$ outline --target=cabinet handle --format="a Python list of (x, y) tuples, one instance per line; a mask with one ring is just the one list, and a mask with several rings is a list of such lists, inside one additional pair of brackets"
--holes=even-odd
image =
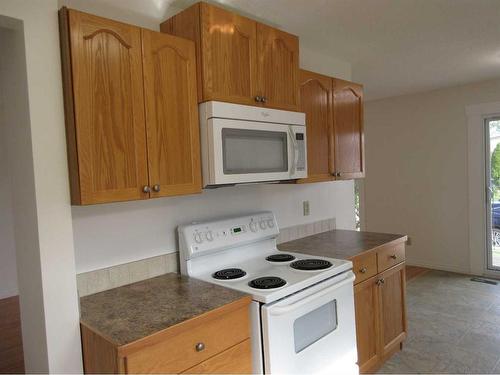
[(341, 177), (341, 173), (339, 172), (337, 172), (336, 175), (337, 177)]
[(198, 342), (195, 346), (196, 351), (199, 352), (203, 351), (205, 348), (205, 344), (201, 342), (199, 344)]
[(359, 272), (364, 274), (365, 273), (367, 272), (367, 268), (365, 267), (364, 267), (360, 269)]
[(267, 99), (264, 95), (261, 100), (262, 103), (266, 103), (267, 101)]
[(254, 96), (256, 97), (254, 98), (256, 102), (261, 102), (263, 101), (263, 97), (256, 95), (258, 96)]
[(380, 286), (384, 285), (385, 281), (383, 278), (382, 279), (378, 279), (376, 283), (379, 287)]
[(153, 191), (156, 192), (160, 192), (161, 189), (159, 184), (155, 184), (153, 187)]
[(151, 190), (150, 186), (146, 185), (142, 188), (143, 193), (150, 193), (151, 191)]
[(389, 257), (395, 260), (396, 258), (397, 260), (397, 255), (394, 254)]

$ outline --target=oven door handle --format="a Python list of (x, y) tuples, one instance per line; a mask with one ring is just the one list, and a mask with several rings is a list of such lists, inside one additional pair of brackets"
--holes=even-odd
[(277, 316), (282, 315), (308, 304), (314, 300), (330, 293), (335, 290), (336, 290), (349, 283), (353, 283), (355, 279), (355, 275), (351, 272), (349, 272), (349, 276), (341, 281), (317, 292), (305, 298), (299, 300), (288, 305), (282, 306), (278, 306), (269, 308), (269, 314)]

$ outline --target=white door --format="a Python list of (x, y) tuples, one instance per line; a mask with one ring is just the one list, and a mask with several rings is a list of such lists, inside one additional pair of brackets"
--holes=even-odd
[(500, 271), (500, 117), (485, 119), (485, 152), (486, 168), (485, 172), (486, 179), (485, 183), (486, 189), (486, 200), (487, 224), (486, 228), (487, 248), (487, 270)]
[(328, 373), (351, 374), (358, 373), (355, 325), (353, 287), (354, 275), (351, 271), (334, 277), (280, 301), (262, 306), (262, 317), (265, 373)]

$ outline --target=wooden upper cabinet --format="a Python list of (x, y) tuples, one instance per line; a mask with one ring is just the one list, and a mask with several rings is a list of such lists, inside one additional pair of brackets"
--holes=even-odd
[[(198, 84), (198, 102), (213, 100), (250, 105), (257, 105), (288, 110), (299, 110), (299, 45), (297, 37), (221, 8), (200, 1), (162, 23), (160, 28), (162, 32), (180, 36), (194, 41), (196, 45)], [(258, 100), (262, 97), (266, 98), (265, 102)]]
[(143, 37), (143, 63), (149, 172), (149, 179), (152, 190), (151, 197), (194, 193), (201, 192), (200, 146), (199, 142), (198, 113), (196, 94), (196, 63), (194, 42), (169, 35), (142, 29)]
[(330, 181), (334, 179), (332, 174), (334, 169), (333, 150), (333, 120), (331, 107), (332, 93), (332, 78), (311, 72), (303, 70), (300, 71), (300, 111), (306, 114), (307, 147), (308, 153), (307, 157), (308, 173), (308, 177), (297, 182), (311, 182)]
[(364, 152), (363, 106), (363, 90), (361, 85), (338, 79), (334, 79), (333, 100), (333, 109), (335, 136), (335, 170), (337, 175), (337, 179), (344, 179), (363, 178), (365, 173)]
[(259, 81), (259, 87), (258, 94), (264, 98), (264, 105), (270, 107), (295, 111), (299, 111), (299, 42), (298, 37), (268, 26), (263, 24), (257, 23), (257, 42), (258, 62), (257, 66)]
[(142, 192), (143, 186), (148, 185), (146, 138), (144, 118), (144, 108), (141, 53), (141, 30), (136, 27), (71, 10), (61, 12), (61, 28), (70, 34), (61, 38), (63, 59), (71, 59), (71, 68), (66, 68), (65, 87), (66, 115), (68, 138), (68, 153), (70, 153), (70, 169), (72, 188), (72, 201), (76, 204), (87, 204), (148, 198), (148, 194)]
[(256, 23), (252, 20), (201, 2), (201, 26), (202, 58), (203, 96), (204, 100), (214, 100), (236, 102), (252, 105), (255, 101), (257, 87), (256, 70)]
[(72, 10), (63, 7), (60, 12), (61, 45), (67, 141), (72, 203), (81, 205), (152, 198), (169, 195), (189, 194), (201, 191), (201, 179), (198, 113), (196, 94), (196, 62), (194, 44), (190, 41)]

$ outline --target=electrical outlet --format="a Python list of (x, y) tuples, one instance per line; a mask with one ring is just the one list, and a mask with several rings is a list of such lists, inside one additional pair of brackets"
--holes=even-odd
[(303, 201), (303, 216), (309, 216), (310, 214), (310, 208), (309, 201)]
[(412, 244), (412, 239), (409, 235), (407, 238), (406, 244), (407, 246), (411, 246)]

